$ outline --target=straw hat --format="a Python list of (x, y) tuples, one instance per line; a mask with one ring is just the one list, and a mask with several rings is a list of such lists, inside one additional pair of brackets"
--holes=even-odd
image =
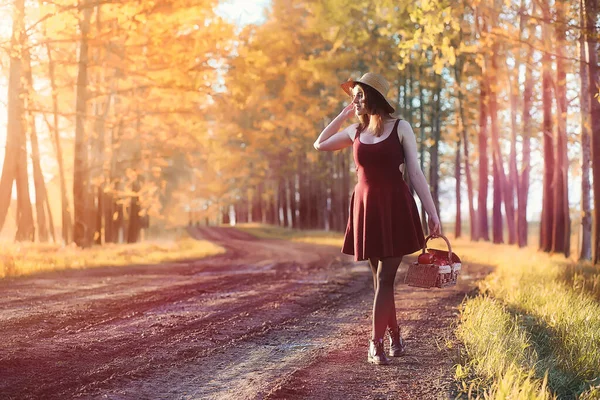
[(352, 89), (356, 83), (361, 83), (369, 86), (378, 92), (383, 98), (386, 102), (389, 108), (386, 112), (393, 113), (396, 109), (392, 106), (392, 102), (387, 98), (387, 92), (389, 91), (390, 85), (384, 77), (379, 74), (373, 73), (365, 73), (361, 78), (357, 80), (353, 80), (349, 79), (348, 81), (341, 84), (342, 89), (349, 95), (352, 96)]

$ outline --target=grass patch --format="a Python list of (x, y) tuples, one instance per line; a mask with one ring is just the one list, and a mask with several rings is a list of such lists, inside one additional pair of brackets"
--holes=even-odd
[(207, 241), (200, 241), (191, 238), (182, 233), (176, 238), (163, 241), (156, 240), (132, 244), (108, 244), (87, 249), (80, 249), (75, 246), (61, 246), (57, 244), (17, 243), (0, 243), (0, 278), (22, 276), (40, 272), (70, 269), (79, 269), (103, 266), (121, 266), (135, 264), (153, 264), (188, 259), (200, 258), (225, 252), (223, 248)]
[(340, 232), (329, 232), (317, 230), (302, 230), (292, 229), (269, 225), (249, 223), (237, 224), (235, 228), (260, 238), (267, 239), (278, 239), (322, 245), (342, 247), (344, 234)]
[(492, 398), (496, 399), (517, 398), (599, 398), (600, 385), (600, 305), (597, 300), (597, 270), (581, 265), (569, 265), (563, 257), (550, 255), (529, 249), (521, 249), (511, 246), (455, 240), (453, 244), (464, 263), (474, 262), (483, 263), (496, 267), (493, 273), (479, 283), (480, 295), (464, 302), (457, 334), (464, 345), (465, 357), (456, 369), (463, 394), (470, 398)]

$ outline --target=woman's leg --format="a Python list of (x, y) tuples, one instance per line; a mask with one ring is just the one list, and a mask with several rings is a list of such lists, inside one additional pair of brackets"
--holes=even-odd
[(377, 274), (378, 266), (380, 261), (379, 258), (369, 258), (369, 265), (371, 269), (373, 281), (374, 292), (376, 293), (377, 289)]
[(375, 293), (373, 308), (373, 323), (372, 340), (378, 340), (383, 338), (385, 330), (388, 325), (394, 329), (397, 325), (394, 296), (394, 282), (396, 273), (402, 258), (400, 257), (381, 259), (377, 269), (377, 287)]
[[(377, 293), (378, 282), (377, 273), (379, 266), (380, 262), (381, 262), (379, 258), (371, 258), (367, 261), (369, 261), (369, 265), (371, 269), (373, 281), (374, 292)], [(395, 306), (395, 302), (392, 302), (392, 306), (390, 312), (387, 325), (390, 328), (395, 330), (397, 326), (397, 320)]]

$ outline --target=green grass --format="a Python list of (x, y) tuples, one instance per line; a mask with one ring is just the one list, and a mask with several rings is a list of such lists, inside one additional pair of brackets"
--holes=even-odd
[(182, 233), (176, 238), (171, 238), (163, 241), (155, 240), (132, 244), (108, 244), (87, 249), (80, 249), (74, 246), (61, 246), (57, 244), (22, 243), (0, 243), (0, 278), (29, 275), (40, 272), (69, 269), (79, 269), (103, 266), (121, 266), (135, 264), (154, 264), (187, 259), (200, 258), (225, 252), (223, 248), (207, 241), (201, 241), (190, 238)]
[(464, 302), (457, 334), (464, 346), (464, 358), (456, 369), (463, 395), (469, 398), (503, 399), (514, 398), (536, 399), (553, 398), (599, 398), (600, 382), (600, 305), (598, 301), (597, 269), (567, 264), (564, 258), (513, 246), (463, 242), (459, 240), (454, 242), (464, 263), (475, 262), (495, 266), (495, 271), (479, 283), (480, 294)]

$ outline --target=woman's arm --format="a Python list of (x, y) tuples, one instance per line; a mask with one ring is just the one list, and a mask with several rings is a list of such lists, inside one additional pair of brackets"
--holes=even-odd
[(350, 132), (357, 127), (355, 124), (351, 125), (343, 130), (339, 131), (344, 122), (354, 114), (355, 107), (354, 103), (351, 103), (335, 118), (328, 125), (321, 133), (314, 143), (314, 148), (320, 151), (333, 151), (342, 149), (351, 146), (353, 142)]
[(426, 211), (429, 217), (428, 221), (431, 234), (440, 234), (440, 222), (427, 182), (423, 173), (419, 166), (417, 155), (417, 147), (414, 133), (409, 123), (402, 119), (398, 125), (398, 132), (402, 139), (402, 143), (405, 155), (406, 163), (410, 180)]

